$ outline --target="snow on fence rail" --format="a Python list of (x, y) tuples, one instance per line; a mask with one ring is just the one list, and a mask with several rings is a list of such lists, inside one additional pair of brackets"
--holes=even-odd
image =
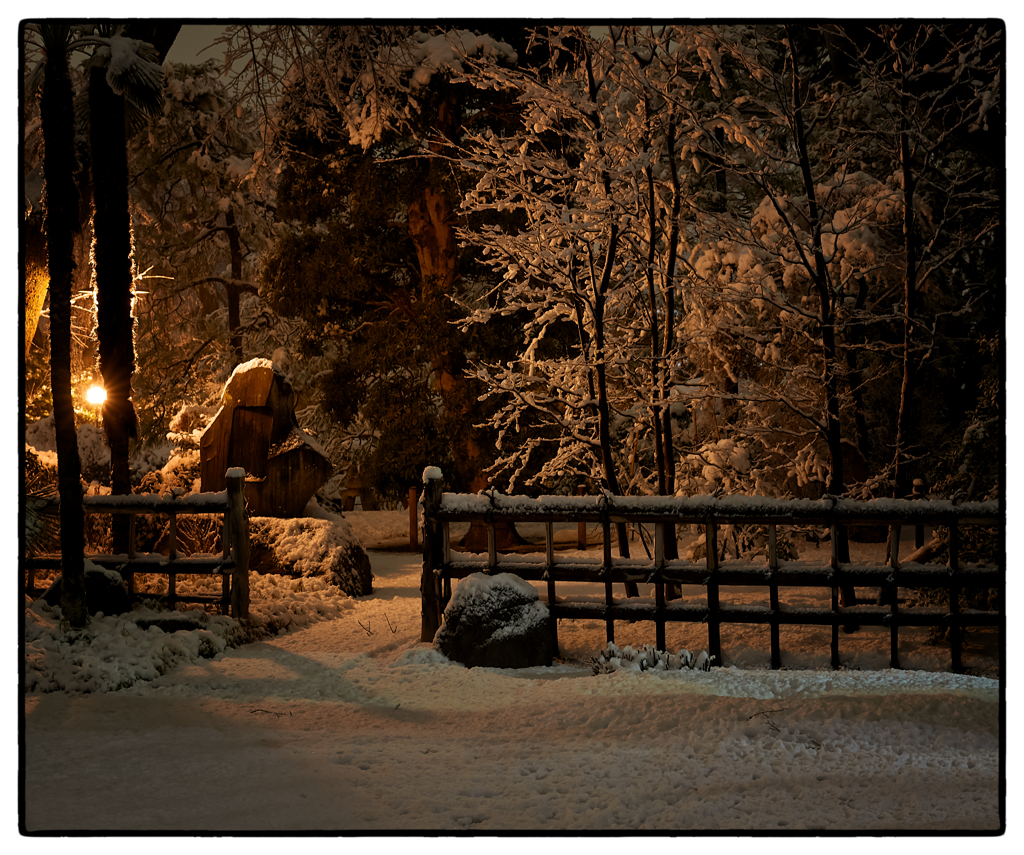
[[(864, 502), (844, 499), (790, 500), (753, 497), (687, 497), (549, 496), (538, 498), (502, 495), (493, 491), (477, 494), (441, 493), (440, 471), (431, 466), (425, 472), (421, 639), (432, 641), (451, 593), (451, 581), (476, 573), (512, 573), (530, 581), (546, 581), (552, 635), (557, 649), (558, 619), (604, 619), (609, 643), (614, 641), (614, 621), (653, 621), (656, 626), (656, 648), (664, 650), (666, 621), (707, 622), (709, 652), (723, 665), (719, 625), (726, 623), (768, 624), (771, 637), (771, 668), (780, 668), (779, 625), (823, 625), (832, 627), (831, 665), (840, 668), (839, 628), (850, 623), (890, 627), (890, 667), (899, 668), (898, 637), (900, 626), (949, 627), (952, 670), (961, 671), (962, 629), (969, 626), (1004, 626), (1005, 561), (996, 564), (960, 564), (959, 547), (963, 526), (1004, 527), (1005, 519), (997, 501), (955, 504), (945, 500), (878, 499)], [(776, 547), (778, 526), (807, 524), (830, 527), (832, 552), (828, 566), (808, 568), (780, 560)], [(858, 524), (889, 525), (892, 550), (887, 564), (840, 564), (837, 553), (837, 528)], [(719, 560), (718, 531), (721, 524), (765, 525), (769, 536), (766, 564)], [(949, 532), (947, 566), (899, 561), (900, 528), (908, 526), (946, 526)], [(553, 541), (553, 523), (598, 523), (603, 529), (603, 557), (599, 560), (576, 557), (566, 560), (556, 557)], [(546, 536), (544, 560), (496, 552), (495, 526), (499, 521), (545, 523)], [(665, 526), (681, 524), (704, 525), (707, 557), (701, 562), (665, 559)], [(654, 525), (654, 556), (645, 559), (612, 557), (611, 526), (624, 523)], [(895, 594), (897, 587), (931, 587), (948, 590), (948, 612), (900, 609)], [(448, 526), (454, 523), (475, 521), (487, 524), (489, 553), (452, 553)], [(831, 589), (831, 608), (788, 609), (779, 606), (779, 587), (820, 587)], [(877, 586), (893, 592), (889, 606), (845, 610), (839, 606), (839, 589), (846, 586)], [(720, 605), (719, 590), (724, 586), (768, 586), (769, 608)], [(605, 603), (557, 601), (556, 583), (591, 582), (604, 583)], [(997, 611), (960, 610), (961, 588), (996, 588), (999, 594)], [(613, 584), (642, 582), (655, 585), (655, 602), (621, 602), (613, 597)], [(705, 588), (705, 604), (666, 600), (666, 585), (699, 584)]]
[[(162, 599), (170, 603), (182, 602), (220, 605), (221, 613), (240, 618), (247, 617), (249, 608), (249, 533), (244, 494), (245, 470), (234, 466), (226, 472), (227, 490), (174, 497), (133, 494), (84, 497), (82, 510), (87, 514), (130, 514), (128, 552), (120, 554), (87, 554), (85, 558), (98, 565), (117, 570), (125, 580), (131, 597), (139, 598), (135, 590), (135, 573), (167, 574), (168, 590), (165, 596), (145, 594), (147, 598)], [(181, 515), (223, 515), (223, 555), (180, 557), (177, 551), (177, 517)], [(135, 518), (137, 514), (169, 516), (169, 546), (167, 555), (156, 553), (135, 553)], [(219, 575), (222, 580), (221, 596), (183, 595), (176, 593), (176, 578), (180, 575)], [(40, 569), (60, 569), (60, 556), (49, 555), (24, 558), (27, 572), (26, 593), (42, 593), (34, 588), (34, 573)]]

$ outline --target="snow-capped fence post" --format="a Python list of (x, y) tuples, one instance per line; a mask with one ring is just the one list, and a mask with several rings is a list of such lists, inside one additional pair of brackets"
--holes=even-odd
[(231, 581), (231, 615), (237, 619), (247, 618), (249, 614), (249, 535), (244, 496), (245, 470), (239, 467), (230, 467), (226, 473), (226, 478), (228, 501), (228, 510), (225, 516), (225, 525), (231, 545), (234, 563)]
[(442, 471), (437, 467), (426, 467), (423, 473), (423, 508), (424, 530), (422, 556), (421, 595), (421, 642), (432, 642), (440, 626), (441, 620), (441, 598), (439, 588), (439, 575), (444, 563), (444, 536), (441, 523), (436, 516), (441, 504), (442, 492)]

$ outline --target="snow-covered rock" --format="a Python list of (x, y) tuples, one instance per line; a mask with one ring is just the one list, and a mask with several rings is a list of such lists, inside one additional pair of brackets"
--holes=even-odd
[(536, 589), (517, 576), (506, 573), (491, 576), (481, 573), (475, 573), (459, 582), (444, 613), (444, 620), (434, 639), (435, 645), (448, 658), (471, 667), (519, 668), (551, 665), (555, 651), (550, 631), (548, 607), (540, 602)]

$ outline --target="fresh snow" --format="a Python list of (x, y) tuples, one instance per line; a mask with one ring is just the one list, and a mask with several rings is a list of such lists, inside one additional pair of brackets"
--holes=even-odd
[[(907, 631), (905, 671), (887, 670), (888, 634), (868, 628), (840, 639), (847, 670), (828, 668), (828, 630), (783, 627), (783, 671), (767, 669), (766, 627), (723, 626), (725, 668), (648, 670), (623, 666), (595, 675), (594, 660), (606, 646), (603, 621), (560, 622), (560, 659), (552, 667), (517, 670), (466, 669), (420, 641), (420, 557), (396, 548), (408, 534), (408, 511), (347, 513), (352, 531), (370, 551), (375, 593), (354, 599), (312, 578), (252, 577), (253, 615), (280, 629), (276, 635), (231, 647), (237, 624), (211, 614), (200, 627), (172, 632), (139, 626), (160, 613), (142, 607), (130, 616), (95, 618), (77, 643), (60, 628), (58, 614), (36, 603), (25, 611), (24, 823), (27, 831), (244, 832), (609, 832), (672, 831), (920, 833), (996, 830), (1000, 823), (1000, 684), (991, 677), (947, 674), (948, 649), (924, 644), (922, 632)], [(677, 624), (667, 628), (671, 654), (685, 647), (695, 658), (707, 643), (701, 625)], [(615, 624), (619, 650), (653, 642), (653, 623)], [(556, 528), (560, 546), (575, 543), (575, 524)], [(964, 658), (984, 674), (986, 661), (975, 645)], [(601, 597), (602, 585), (581, 585), (582, 596)], [(792, 591), (797, 606), (813, 595)]]

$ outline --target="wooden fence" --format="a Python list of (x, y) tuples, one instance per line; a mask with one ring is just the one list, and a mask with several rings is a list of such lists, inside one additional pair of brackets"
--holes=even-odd
[[(186, 495), (178, 498), (134, 494), (84, 497), (82, 510), (87, 514), (130, 514), (128, 553), (124, 554), (88, 554), (84, 556), (92, 563), (121, 572), (133, 599), (161, 599), (170, 604), (181, 602), (219, 605), (221, 612), (239, 618), (247, 617), (249, 608), (249, 534), (244, 495), (245, 471), (237, 467), (226, 470), (227, 487), (224, 491)], [(223, 551), (221, 555), (179, 557), (177, 545), (177, 518), (184, 515), (223, 515)], [(169, 543), (167, 555), (156, 553), (137, 553), (135, 549), (135, 519), (138, 514), (169, 516)], [(176, 590), (176, 579), (182, 575), (219, 575), (222, 581), (221, 595), (181, 595)], [(60, 569), (61, 561), (59, 554), (25, 558), (26, 592), (32, 594), (42, 593), (35, 586), (34, 577), (38, 569)], [(135, 589), (135, 574), (167, 574), (168, 586), (166, 595), (138, 594)]]
[[(545, 581), (555, 650), (558, 619), (602, 619), (607, 623), (607, 641), (614, 641), (615, 621), (654, 621), (657, 648), (664, 650), (666, 621), (706, 622), (709, 653), (722, 665), (721, 623), (768, 624), (771, 631), (771, 668), (780, 668), (780, 625), (832, 626), (831, 667), (840, 668), (839, 630), (849, 623), (890, 628), (890, 665), (898, 669), (899, 629), (905, 625), (949, 628), (952, 669), (960, 671), (963, 627), (997, 626), (1005, 630), (1005, 560), (987, 565), (960, 563), (959, 546), (965, 525), (1003, 529), (1005, 520), (998, 502), (954, 504), (950, 501), (880, 500), (862, 502), (840, 499), (802, 500), (696, 497), (691, 498), (584, 496), (530, 498), (487, 493), (473, 495), (442, 493), (440, 480), (425, 481), (421, 640), (432, 641), (451, 593), (451, 581), (476, 573), (511, 573), (529, 581)], [(779, 526), (827, 526), (831, 531), (832, 553), (828, 565), (817, 567), (780, 560), (776, 546)], [(889, 525), (892, 547), (888, 563), (871, 565), (839, 562), (837, 529), (853, 525)], [(949, 528), (947, 565), (899, 562), (900, 528), (927, 525)], [(719, 559), (719, 529), (725, 525), (764, 525), (767, 529), (767, 555), (764, 565)], [(603, 531), (603, 558), (560, 558), (554, 551), (553, 523), (599, 524)], [(544, 558), (496, 552), (494, 532), (497, 521), (545, 523), (546, 537)], [(706, 558), (700, 562), (665, 559), (665, 530), (681, 524), (701, 524), (706, 536)], [(654, 526), (654, 549), (651, 558), (612, 557), (612, 526), (625, 523)], [(481, 520), (488, 526), (488, 553), (456, 553), (451, 549), (450, 525)], [(945, 589), (948, 593), (948, 609), (900, 609), (895, 593), (896, 587)], [(872, 586), (892, 590), (890, 605), (845, 610), (839, 606), (839, 588)], [(819, 587), (831, 590), (831, 608), (787, 608), (779, 604), (780, 587)], [(720, 605), (720, 589), (727, 586), (767, 586), (770, 607)], [(556, 585), (571, 582), (604, 583), (604, 603), (558, 601)], [(962, 588), (995, 588), (1000, 593), (996, 611), (961, 610), (960, 595)], [(654, 583), (655, 600), (617, 600), (612, 596), (615, 583)], [(666, 585), (703, 585), (705, 602), (666, 601)]]

